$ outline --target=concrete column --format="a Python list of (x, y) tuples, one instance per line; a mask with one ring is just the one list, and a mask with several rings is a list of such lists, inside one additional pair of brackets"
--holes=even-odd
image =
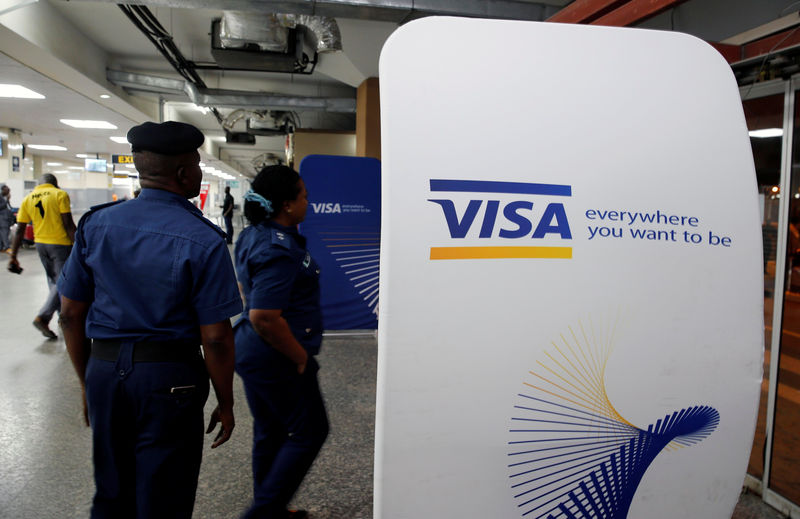
[(45, 173), (47, 168), (46, 163), (47, 159), (41, 156), (37, 155), (33, 157), (33, 175), (32, 175), (34, 179), (38, 179)]
[(357, 90), (356, 138), (356, 156), (381, 158), (380, 113), (379, 80), (374, 76), (363, 81)]

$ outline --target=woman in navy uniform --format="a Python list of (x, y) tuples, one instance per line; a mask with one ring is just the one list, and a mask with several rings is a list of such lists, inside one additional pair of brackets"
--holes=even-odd
[(314, 358), (321, 346), (322, 324), (319, 297), (319, 267), (305, 248), (305, 238), (298, 233), (297, 225), (304, 220), (308, 202), (304, 183), (294, 170), (285, 166), (267, 166), (252, 181), (252, 190), (245, 195), (244, 213), (251, 225), (242, 231), (235, 247), (236, 268), (245, 303), (245, 310), (235, 329), (236, 355), (236, 371), (243, 380), (247, 398), (254, 420), (253, 465), (254, 487), (254, 503), (244, 517), (269, 519), (302, 518), (308, 516), (304, 510), (287, 510), (287, 505), (310, 468), (328, 433), (328, 421), (317, 379), (318, 365)]

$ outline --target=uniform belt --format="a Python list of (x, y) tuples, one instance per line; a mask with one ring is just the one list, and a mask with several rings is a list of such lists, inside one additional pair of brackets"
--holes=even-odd
[[(175, 340), (177, 341), (143, 341), (134, 343), (133, 356), (133, 362), (188, 362), (201, 359), (199, 344), (195, 341)], [(113, 361), (117, 360), (122, 342), (120, 341), (102, 340), (92, 339), (91, 355), (100, 360)]]

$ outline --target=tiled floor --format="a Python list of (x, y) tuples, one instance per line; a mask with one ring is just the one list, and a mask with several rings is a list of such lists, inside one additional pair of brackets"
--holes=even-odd
[[(0, 271), (0, 331), (0, 514), (2, 518), (60, 519), (74, 517), (87, 517), (93, 491), (90, 436), (81, 419), (78, 383), (61, 340), (47, 341), (30, 324), (46, 294), (46, 283), (35, 250), (21, 251), (20, 259), (25, 271), (19, 276)], [(320, 377), (331, 421), (331, 434), (316, 463), (296, 498), (296, 504), (312, 511), (314, 519), (366, 519), (372, 517), (372, 471), (376, 361), (376, 344), (373, 334), (352, 338), (327, 337), (319, 360), (322, 367)], [(236, 378), (237, 427), (229, 443), (213, 451), (207, 448), (202, 466), (194, 517), (200, 519), (236, 518), (246, 508), (251, 496), (250, 456), (251, 423), (240, 381)], [(744, 495), (734, 514), (735, 519), (773, 518), (782, 517), (753, 496)], [(207, 407), (212, 408), (215, 403), (211, 396)]]

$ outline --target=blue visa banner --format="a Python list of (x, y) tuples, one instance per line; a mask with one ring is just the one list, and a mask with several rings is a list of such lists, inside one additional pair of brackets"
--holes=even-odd
[(301, 232), (308, 239), (307, 247), (321, 268), (321, 303), (325, 330), (377, 329), (380, 230), (381, 213), (380, 208), (381, 185), (380, 161), (373, 158), (315, 155), (308, 155), (301, 163), (300, 172), (308, 191), (309, 204), (305, 220), (301, 226)]

